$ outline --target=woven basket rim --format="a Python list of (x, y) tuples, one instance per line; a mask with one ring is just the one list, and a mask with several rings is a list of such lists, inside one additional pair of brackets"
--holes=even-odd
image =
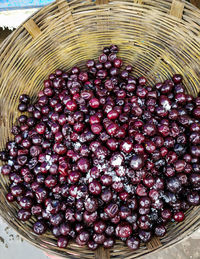
[[(30, 21), (31, 18), (34, 21), (39, 21), (39, 25), (46, 10), (53, 10), (58, 4), (62, 4), (66, 1), (62, 0), (59, 0), (45, 7), (44, 7), (37, 11), (30, 17), (10, 35), (3, 41), (0, 47), (0, 54), (4, 53), (4, 50), (8, 47), (12, 40), (17, 42), (16, 36), (21, 34), (22, 32), (26, 32), (23, 25)], [(46, 251), (46, 252), (58, 255), (62, 255), (60, 253), (53, 250), (49, 248), (41, 247), (40, 244), (34, 243), (32, 239), (31, 241), (27, 232), (25, 236), (24, 230), (18, 229), (15, 220), (10, 217), (4, 210), (0, 210), (0, 214), (4, 219), (12, 228), (16, 229), (20, 236), (21, 236), (26, 240), (32, 244)], [(174, 245), (186, 238), (199, 227), (200, 223), (200, 217), (199, 220), (199, 224), (194, 225), (190, 230), (188, 230), (187, 234), (183, 233), (178, 238), (171, 241), (165, 244), (161, 247), (157, 247), (150, 250), (146, 250), (142, 252), (142, 255), (155, 252), (155, 251), (159, 251), (164, 248)], [(196, 16), (200, 18), (200, 10), (184, 0), (180, 3), (184, 3), (184, 8), (189, 10), (188, 12), (194, 11)], [(106, 6), (110, 7), (112, 2), (112, 4), (119, 3), (117, 4), (123, 3), (123, 4), (131, 2), (127, 0), (117, 1), (110, 1), (107, 3), (106, 1), (100, 0), (99, 3), (100, 4), (97, 9)], [(137, 0), (131, 5), (134, 6), (140, 4), (139, 8), (143, 10), (143, 3), (147, 4), (151, 0), (145, 0), (143, 1)], [(182, 22), (179, 17), (175, 17), (171, 16), (171, 19), (175, 21), (178, 24)], [(154, 7), (150, 6), (155, 12), (162, 13), (159, 9), (159, 7)], [(173, 0), (166, 0), (166, 5), (171, 6)], [(95, 6), (95, 3), (91, 3), (90, 1), (86, 1), (83, 5), (87, 3), (89, 5)], [(194, 38), (199, 40), (198, 43), (200, 42), (200, 38), (197, 34), (196, 38), (194, 35)], [(71, 3), (72, 5), (80, 0), (73, 0)], [(190, 17), (192, 22), (196, 22), (195, 18)], [(165, 2), (162, 0), (155, 0), (156, 4), (158, 2)], [(37, 41), (37, 35), (36, 37), (32, 40)], [(3, 63), (3, 58), (1, 54), (1, 60)], [(175, 16), (180, 14), (175, 12)], [(195, 207), (193, 210), (194, 211), (198, 210)], [(196, 26), (192, 31), (196, 30)], [(200, 31), (200, 25), (198, 25), (199, 29)], [(177, 0), (175, 2), (181, 2)], [(169, 14), (163, 14), (166, 16)], [(70, 9), (70, 11), (74, 8)], [(71, 25), (71, 20), (70, 23)]]

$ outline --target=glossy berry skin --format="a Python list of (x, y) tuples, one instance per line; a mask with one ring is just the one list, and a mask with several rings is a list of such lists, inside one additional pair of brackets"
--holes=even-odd
[(36, 221), (38, 222), (34, 223), (33, 228), (34, 233), (38, 234), (36, 235), (40, 235), (44, 234), (47, 228), (46, 224), (45, 223), (41, 221)]
[(133, 155), (131, 159), (130, 166), (133, 170), (137, 170), (141, 169), (144, 165), (144, 160), (142, 156), (137, 155)]
[(152, 236), (152, 233), (149, 231), (139, 230), (139, 237), (141, 241), (145, 243), (149, 242)]
[(90, 107), (95, 109), (98, 108), (100, 104), (98, 99), (97, 98), (93, 98), (89, 101), (89, 105), (92, 106)]
[(31, 215), (30, 211), (28, 210), (20, 209), (18, 212), (18, 219), (22, 221), (26, 221), (30, 219)]
[(122, 60), (120, 59), (115, 59), (113, 63), (115, 64), (113, 65), (117, 68), (120, 68), (122, 65)]
[(172, 216), (172, 214), (170, 210), (168, 209), (164, 209), (161, 213), (162, 218), (165, 220), (170, 220)]
[(85, 200), (84, 205), (86, 210), (90, 213), (94, 212), (96, 211), (98, 207), (98, 203), (97, 199), (93, 198), (89, 198)]
[(44, 134), (46, 129), (46, 127), (44, 123), (40, 123), (36, 125), (36, 130), (38, 134)]
[(166, 227), (163, 225), (159, 225), (161, 226), (157, 226), (154, 231), (156, 236), (161, 237), (163, 237), (166, 233)]
[(118, 237), (124, 238), (128, 238), (132, 233), (132, 229), (131, 225), (130, 225), (127, 223), (120, 223), (116, 228), (115, 232)]
[(189, 203), (190, 204), (194, 206), (198, 206), (200, 203), (200, 196), (197, 192), (193, 192), (187, 195), (187, 199)]
[(175, 216), (173, 217), (176, 222), (182, 222), (183, 221), (185, 217), (184, 213), (180, 211), (181, 212), (177, 212), (173, 215)]
[(107, 147), (111, 150), (113, 151), (117, 150), (118, 146), (119, 146), (119, 142), (115, 139), (113, 138), (109, 138), (106, 143)]
[(76, 110), (77, 109), (77, 105), (75, 101), (70, 100), (66, 103), (66, 107), (70, 112), (71, 110), (71, 112)]
[(18, 110), (21, 112), (25, 112), (27, 109), (27, 105), (24, 103), (22, 103), (18, 105)]
[(19, 99), (20, 103), (30, 104), (29, 103), (30, 101), (30, 97), (27, 95), (26, 94), (22, 94)]
[(139, 239), (134, 237), (131, 237), (127, 239), (126, 243), (128, 247), (129, 248), (134, 251), (135, 250), (137, 250), (139, 248), (140, 244), (140, 240)]
[(3, 165), (1, 169), (1, 173), (4, 175), (9, 175), (11, 171), (11, 166), (6, 164), (7, 165)]
[(11, 194), (15, 197), (19, 196), (23, 194), (23, 190), (22, 186), (18, 185), (14, 185), (16, 186), (11, 187)]
[[(102, 201), (106, 203), (109, 203), (111, 200), (113, 196), (112, 192), (109, 190), (104, 190), (103, 192), (102, 190), (101, 197)], [(110, 182), (109, 185), (111, 184)], [(109, 211), (108, 214), (109, 216)]]
[(89, 191), (94, 195), (99, 195), (101, 193), (102, 187), (100, 183), (98, 181), (94, 180), (89, 184)]
[(82, 158), (78, 160), (77, 165), (79, 169), (81, 172), (86, 173), (90, 167), (90, 165), (89, 160), (85, 158)]
[(104, 233), (106, 229), (106, 225), (105, 222), (101, 221), (99, 221), (95, 223), (94, 226), (94, 231), (99, 234), (100, 234)]
[(179, 74), (175, 74), (172, 79), (175, 84), (180, 84), (182, 81), (182, 76)]
[(167, 183), (167, 187), (170, 191), (175, 193), (180, 191), (181, 185), (180, 180), (179, 182), (178, 178), (174, 177), (172, 179), (171, 177)]
[(94, 240), (89, 240), (87, 244), (89, 249), (93, 251), (97, 249), (98, 248), (98, 244), (93, 241)]
[(60, 236), (58, 239), (57, 244), (59, 248), (66, 248), (68, 243), (68, 239), (65, 237)]
[(151, 227), (151, 223), (148, 217), (149, 216), (142, 215), (144, 216), (140, 216), (140, 218), (138, 220), (138, 225), (140, 229), (147, 230)]
[(111, 203), (104, 209), (104, 210), (107, 215), (111, 218), (114, 218), (117, 214), (119, 212), (119, 208), (117, 204)]
[(96, 123), (91, 125), (91, 129), (93, 133), (99, 135), (103, 129), (102, 125), (100, 124)]
[(7, 193), (6, 198), (9, 202), (13, 202), (15, 200), (14, 197), (11, 193)]
[(100, 122), (100, 118), (98, 116), (94, 115), (90, 116), (90, 117), (89, 121), (91, 125), (94, 124), (99, 124)]
[(133, 146), (132, 142), (127, 140), (128, 141), (123, 141), (120, 146), (120, 150), (124, 152), (125, 153), (129, 153), (133, 150)]
[(96, 243), (100, 245), (104, 243), (106, 239), (104, 234), (95, 234), (97, 233), (93, 234), (93, 239), (95, 242)]
[(118, 127), (119, 126), (115, 123), (110, 123), (112, 124), (108, 125), (107, 129), (106, 129), (108, 134), (111, 136), (113, 136), (117, 133)]
[(89, 240), (89, 232), (88, 232), (84, 230), (83, 231), (82, 230), (76, 238), (76, 243), (81, 246), (84, 246)]
[(30, 209), (31, 208), (33, 203), (32, 202), (30, 198), (28, 197), (22, 197), (20, 200), (20, 206), (25, 209)]
[(103, 54), (99, 56), (99, 62), (102, 63), (106, 63), (107, 61), (107, 55), (105, 54)]
[(106, 239), (103, 244), (104, 248), (107, 248), (108, 249), (113, 247), (115, 243), (114, 238), (110, 237)]

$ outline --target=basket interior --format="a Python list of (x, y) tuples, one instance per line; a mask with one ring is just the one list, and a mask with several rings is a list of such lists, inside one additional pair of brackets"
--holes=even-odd
[[(137, 76), (146, 75), (150, 85), (168, 78), (175, 72), (184, 75), (184, 83), (189, 93), (195, 96), (199, 91), (200, 61), (199, 57), (200, 49), (200, 11), (189, 3), (169, 0), (145, 0), (105, 1), (101, 0), (96, 2), (75, 0), (68, 2), (61, 0), (43, 8), (32, 17), (31, 24), (30, 20), (20, 27), (1, 45), (0, 52), (1, 57), (0, 70), (0, 150), (4, 147), (8, 139), (12, 139), (10, 129), (19, 115), (17, 109), (19, 96), (23, 93), (29, 94), (35, 100), (37, 92), (43, 88), (43, 80), (57, 68), (67, 70), (76, 65), (83, 67), (86, 60), (93, 58), (97, 58), (103, 47), (112, 44), (117, 44), (120, 49), (120, 55), (127, 64), (132, 64), (134, 68), (133, 75)], [(6, 190), (8, 186), (8, 179), (0, 174), (1, 201), (0, 205), (1, 215), (26, 239), (39, 247), (68, 258), (94, 258), (94, 253), (84, 247), (80, 248), (74, 242), (66, 249), (57, 248), (54, 237), (49, 233), (42, 236), (36, 236), (31, 230), (31, 226), (34, 221), (34, 217), (29, 223), (21, 223), (16, 216), (17, 204), (8, 204), (5, 198)], [(182, 223), (169, 225), (167, 235), (160, 240), (162, 245), (161, 249), (174, 243), (191, 233), (200, 226), (200, 207), (195, 207), (187, 212), (186, 220)], [(137, 251), (133, 253), (119, 241), (110, 252), (112, 258), (134, 258), (150, 252), (157, 247), (149, 249), (144, 245)]]

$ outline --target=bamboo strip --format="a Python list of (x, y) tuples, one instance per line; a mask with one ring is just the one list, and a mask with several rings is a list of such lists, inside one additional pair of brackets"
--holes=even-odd
[(109, 259), (110, 257), (109, 249), (104, 249), (103, 247), (99, 247), (95, 252), (95, 259)]
[(41, 34), (41, 30), (40, 29), (34, 21), (33, 19), (29, 19), (23, 26), (29, 33), (33, 38), (35, 38), (39, 35)]
[(147, 248), (150, 250), (154, 250), (162, 246), (160, 239), (157, 237), (153, 237), (151, 241), (148, 243), (147, 244)]
[(73, 16), (71, 11), (69, 7), (69, 5), (67, 1), (60, 0), (56, 0), (57, 6), (58, 4), (58, 9), (60, 13), (65, 15), (65, 13), (67, 14), (67, 18), (65, 19), (64, 20), (64, 21), (66, 25), (66, 29), (69, 30), (69, 29), (74, 30), (75, 28)]
[(106, 4), (110, 1), (108, 0), (96, 0), (96, 4), (99, 5)]
[(134, 3), (141, 4), (142, 4), (143, 0), (134, 0)]
[(200, 8), (200, 1), (198, 0), (190, 0), (191, 3), (197, 7)]
[(184, 3), (179, 0), (173, 0), (171, 7), (170, 14), (171, 15), (172, 15), (176, 17), (181, 19), (183, 14), (184, 7)]

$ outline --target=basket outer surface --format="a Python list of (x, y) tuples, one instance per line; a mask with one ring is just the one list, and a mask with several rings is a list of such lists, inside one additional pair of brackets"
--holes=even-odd
[[(43, 88), (43, 82), (51, 72), (58, 68), (67, 70), (76, 65), (83, 67), (86, 59), (97, 58), (103, 47), (112, 44), (117, 44), (120, 49), (120, 55), (127, 64), (132, 64), (134, 68), (133, 75), (146, 75), (150, 84), (166, 79), (175, 72), (183, 74), (185, 84), (189, 93), (196, 96), (199, 91), (200, 61), (200, 12), (197, 8), (185, 1), (171, 0), (130, 0), (120, 1), (96, 0), (98, 2), (73, 0), (68, 3), (64, 0), (60, 0), (41, 9), (28, 21), (9, 36), (0, 47), (0, 150), (4, 147), (8, 139), (13, 139), (10, 130), (19, 114), (17, 110), (19, 96), (23, 93), (27, 93), (35, 100), (37, 92)], [(16, 211), (18, 207), (17, 203), (9, 204), (6, 200), (5, 195), (9, 183), (7, 178), (0, 175), (0, 213), (5, 220), (26, 239), (35, 245), (49, 252), (68, 258), (94, 258), (94, 253), (85, 247), (79, 247), (72, 241), (66, 250), (56, 247), (56, 239), (48, 232), (44, 235), (38, 236), (33, 233), (31, 226), (36, 219), (32, 218), (30, 222), (23, 223), (18, 220)], [(154, 240), (148, 245), (143, 244), (140, 249), (135, 252), (130, 251), (123, 243), (119, 242), (110, 251), (111, 258), (121, 258), (132, 259), (151, 252), (156, 249), (162, 249), (169, 246), (190, 234), (200, 226), (200, 207), (195, 207), (187, 212), (186, 220), (180, 224), (173, 223), (169, 224), (167, 235), (159, 240)]]

